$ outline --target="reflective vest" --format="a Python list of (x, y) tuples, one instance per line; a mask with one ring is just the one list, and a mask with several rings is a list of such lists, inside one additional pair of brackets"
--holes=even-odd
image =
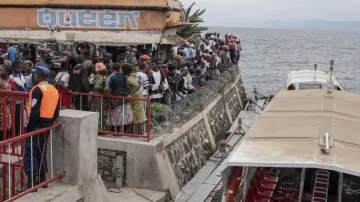
[(41, 85), (34, 86), (31, 90), (29, 95), (28, 112), (28, 116), (29, 118), (31, 113), (32, 107), (32, 103), (33, 99), (32, 98), (32, 94), (33, 90), (37, 87), (42, 91), (42, 96), (40, 110), (40, 118), (53, 118), (56, 108), (58, 104), (59, 96), (59, 94), (55, 87), (49, 84), (39, 84)]

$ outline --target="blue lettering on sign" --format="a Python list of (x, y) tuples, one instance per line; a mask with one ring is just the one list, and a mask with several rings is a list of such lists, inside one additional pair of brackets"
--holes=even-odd
[(48, 27), (50, 29), (54, 28), (57, 24), (57, 12), (53, 10), (46, 8), (42, 10), (38, 10), (38, 24), (43, 27)]
[(86, 10), (84, 11), (79, 11), (78, 14), (79, 26), (81, 27), (85, 27), (92, 28), (97, 27), (97, 13), (96, 11)]
[(104, 10), (106, 11), (102, 11), (98, 12), (99, 18), (99, 25), (97, 25), (101, 28), (117, 28), (117, 14), (115, 12), (111, 12), (111, 10)]
[(61, 27), (76, 27), (77, 25), (77, 20), (76, 22), (77, 14), (77, 13), (73, 11), (62, 10), (58, 10), (58, 25)]
[(101, 28), (122, 29), (126, 29), (127, 25), (129, 25), (130, 29), (138, 29), (137, 18), (141, 17), (139, 11), (125, 12), (117, 12), (109, 10), (99, 11), (94, 11), (89, 9), (83, 10), (54, 10), (47, 8), (45, 8), (37, 11), (38, 25), (41, 27), (46, 27), (52, 29), (55, 27), (67, 27), (90, 28)]
[(119, 15), (119, 22), (118, 27), (123, 29), (126, 28), (126, 22), (128, 18), (130, 26), (133, 29), (138, 29), (137, 23), (136, 21), (136, 17), (139, 17), (139, 12), (137, 11), (135, 12), (120, 12), (116, 13)]

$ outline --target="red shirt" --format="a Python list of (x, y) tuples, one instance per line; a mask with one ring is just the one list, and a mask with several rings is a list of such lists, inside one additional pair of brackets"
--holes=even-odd
[(165, 77), (167, 77), (167, 75), (168, 69), (166, 68), (161, 68), (161, 69), (163, 72)]

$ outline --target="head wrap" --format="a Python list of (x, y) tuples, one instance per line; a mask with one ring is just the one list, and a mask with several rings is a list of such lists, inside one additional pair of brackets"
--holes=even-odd
[(26, 65), (26, 69), (29, 70), (33, 67), (33, 65), (32, 61), (29, 60), (25, 60), (24, 63)]
[(140, 58), (141, 61), (145, 61), (151, 58), (147, 55), (142, 55)]
[(96, 63), (95, 66), (95, 71), (98, 73), (103, 71), (107, 69), (105, 65), (102, 63)]
[(131, 56), (128, 56), (128, 63), (131, 63), (132, 59), (133, 61), (134, 56), (133, 55), (129, 55)]

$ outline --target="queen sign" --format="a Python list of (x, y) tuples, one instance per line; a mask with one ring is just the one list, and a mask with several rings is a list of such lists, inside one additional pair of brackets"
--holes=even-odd
[(54, 29), (56, 27), (76, 28), (99, 29), (127, 29), (127, 24), (129, 29), (138, 29), (137, 19), (140, 15), (139, 11), (123, 11), (101, 10), (92, 10), (88, 9), (82, 10), (53, 10), (48, 8), (44, 8), (37, 11), (37, 19), (39, 27), (46, 27), (50, 29)]

